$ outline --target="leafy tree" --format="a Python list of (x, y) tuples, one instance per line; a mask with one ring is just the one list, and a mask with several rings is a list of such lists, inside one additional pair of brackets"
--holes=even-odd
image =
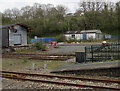
[(106, 3), (107, 2), (81, 2), (79, 5), (80, 8), (73, 14), (71, 13), (67, 14), (67, 8), (61, 5), (54, 7), (54, 5), (50, 4), (44, 5), (46, 4), (42, 4), (36, 3), (32, 5), (34, 6), (27, 6), (23, 7), (20, 9), (15, 8), (11, 9), (6, 9), (2, 15), (2, 23), (5, 24), (21, 23), (27, 25), (31, 27), (32, 31), (29, 32), (29, 36), (32, 37), (36, 36), (41, 37), (54, 36), (58, 36), (59, 34), (63, 34), (67, 31), (85, 30), (92, 29), (98, 29), (102, 30), (103, 33), (118, 34), (116, 35), (120, 34), (120, 2), (115, 3), (115, 4), (110, 2)]

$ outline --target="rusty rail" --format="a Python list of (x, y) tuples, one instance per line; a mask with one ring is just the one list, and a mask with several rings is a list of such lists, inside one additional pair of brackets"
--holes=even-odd
[(65, 61), (65, 60), (73, 58), (75, 55), (73, 54), (28, 54), (22, 53), (24, 54), (20, 53), (20, 54), (13, 53), (11, 54), (4, 54), (3, 53), (2, 58), (18, 58), (19, 59), (24, 58), (36, 60), (58, 60)]
[(3, 55), (19, 55), (24, 56), (24, 55), (28, 56), (26, 55), (31, 56), (31, 55), (35, 56), (33, 55), (38, 56), (36, 55), (43, 56), (75, 56), (75, 54), (58, 54), (56, 53), (52, 54), (46, 53), (42, 53), (36, 54), (38, 53), (34, 54), (36, 53), (8, 53)]
[(11, 55), (2, 55), (2, 58), (15, 58), (20, 59), (24, 58), (36, 60), (58, 60), (65, 61), (65, 60), (73, 58), (74, 57), (68, 56), (36, 56), (26, 55), (28, 56), (24, 55), (26, 56), (20, 55), (13, 55), (15, 56)]
[(64, 61), (71, 58), (68, 57), (64, 58), (65, 57), (61, 58), (63, 57), (17, 57), (13, 56), (15, 57), (11, 56), (12, 57), (8, 56), (4, 56), (3, 58), (12, 58), (23, 59), (23, 58), (35, 60), (57, 60)]
[(42, 74), (38, 74), (24, 73), (19, 72), (5, 71), (0, 71), (2, 73), (9, 73), (14, 74), (25, 75), (34, 76), (38, 76), (51, 77), (63, 78), (67, 79), (71, 79), (82, 80), (95, 81), (102, 82), (106, 82), (119, 83), (120, 85), (120, 80), (111, 80), (101, 79), (87, 78), (75, 77), (67, 76), (53, 75)]
[(120, 88), (106, 87), (101, 86), (87, 85), (80, 84), (68, 83), (62, 82), (52, 81), (44, 80), (30, 79), (23, 78), (15, 77), (7, 77), (3, 76), (1, 77), (7, 78), (20, 80), (27, 81), (40, 82), (52, 84), (65, 85), (71, 86), (82, 87), (86, 87), (95, 88), (108, 89), (116, 90), (120, 90)]

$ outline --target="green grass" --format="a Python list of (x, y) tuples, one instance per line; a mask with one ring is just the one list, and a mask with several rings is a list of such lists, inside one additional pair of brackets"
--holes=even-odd
[(4, 58), (2, 61), (2, 69), (5, 70), (9, 70), (7, 69), (11, 70), (15, 70), (15, 71), (23, 69), (27, 69), (32, 68), (32, 64), (34, 63), (35, 64), (35, 68), (39, 67), (43, 67), (45, 63), (47, 65), (47, 69), (55, 69), (60, 66), (67, 64), (74, 64), (72, 63), (65, 62), (63, 61), (64, 62), (58, 61), (49, 61), (39, 60), (35, 60), (21, 59), (8, 59)]
[(110, 39), (112, 40), (107, 40), (107, 42), (109, 42), (113, 43), (120, 42), (120, 40), (118, 39)]

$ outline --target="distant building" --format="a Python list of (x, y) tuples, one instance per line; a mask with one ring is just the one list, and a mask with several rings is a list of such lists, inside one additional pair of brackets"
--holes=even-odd
[(67, 31), (65, 34), (65, 36), (67, 40), (71, 39), (75, 39), (78, 40), (82, 39), (82, 35), (80, 31)]
[(102, 32), (99, 30), (84, 30), (80, 31), (67, 31), (65, 34), (65, 36), (67, 40), (71, 39), (82, 40), (87, 40), (91, 39), (95, 40), (99, 40), (103, 38)]
[(113, 38), (112, 37), (112, 35), (108, 34), (104, 34), (103, 37), (105, 40)]
[(103, 37), (101, 30), (85, 30), (81, 31), (81, 32), (83, 36), (83, 39), (87, 40), (91, 39), (98, 40), (102, 39)]
[(103, 34), (103, 38), (104, 40), (115, 39), (119, 40), (120, 38), (120, 36), (118, 35), (105, 34)]
[(22, 24), (12, 24), (8, 25), (4, 25), (0, 26), (0, 32), (1, 36), (0, 34), (0, 39), (2, 42), (2, 47), (7, 47), (17, 45), (27, 45), (27, 32), (31, 29), (27, 26)]

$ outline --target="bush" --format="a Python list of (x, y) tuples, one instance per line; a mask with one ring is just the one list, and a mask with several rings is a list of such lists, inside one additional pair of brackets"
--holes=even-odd
[(56, 41), (59, 42), (65, 42), (66, 40), (65, 36), (64, 35), (60, 35), (56, 37)]
[(72, 39), (70, 38), (66, 41), (69, 43), (73, 42), (77, 42), (77, 39)]
[(44, 43), (40, 42), (36, 42), (34, 45), (35, 49), (38, 50), (45, 50), (45, 48), (46, 46), (42, 44)]
[(93, 37), (90, 37), (88, 40), (88, 42), (93, 42), (94, 41)]

